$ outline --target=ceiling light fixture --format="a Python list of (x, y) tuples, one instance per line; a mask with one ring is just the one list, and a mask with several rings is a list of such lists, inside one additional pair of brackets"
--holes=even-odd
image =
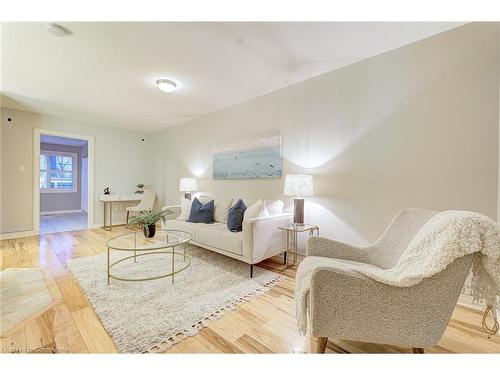
[(160, 90), (167, 93), (170, 93), (176, 90), (177, 88), (177, 83), (172, 80), (168, 79), (158, 79), (156, 82), (157, 85)]
[(69, 33), (63, 26), (53, 23), (46, 25), (46, 31), (55, 36), (59, 37), (63, 37), (69, 34)]

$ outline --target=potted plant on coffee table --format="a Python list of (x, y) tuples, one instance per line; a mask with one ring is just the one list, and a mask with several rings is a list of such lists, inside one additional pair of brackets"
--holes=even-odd
[(166, 221), (166, 216), (172, 212), (168, 210), (163, 210), (158, 212), (148, 211), (143, 211), (138, 215), (130, 218), (127, 226), (136, 224), (142, 227), (145, 238), (151, 238), (155, 236), (156, 230), (156, 223), (161, 220), (165, 223)]

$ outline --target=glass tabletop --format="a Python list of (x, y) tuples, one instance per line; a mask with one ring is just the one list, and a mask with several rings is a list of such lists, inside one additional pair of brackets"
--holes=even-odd
[(161, 229), (157, 230), (154, 238), (146, 238), (142, 231), (123, 234), (117, 236), (107, 241), (106, 245), (109, 248), (117, 250), (132, 251), (141, 251), (152, 250), (177, 246), (189, 242), (192, 238), (190, 234), (186, 232), (178, 230)]
[(317, 225), (307, 224), (288, 224), (290, 225), (280, 226), (279, 225), (278, 229), (290, 231), (302, 232), (307, 231), (319, 229)]

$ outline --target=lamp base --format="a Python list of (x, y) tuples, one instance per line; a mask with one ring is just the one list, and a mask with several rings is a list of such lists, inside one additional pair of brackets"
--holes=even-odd
[(304, 224), (304, 199), (302, 198), (295, 198), (294, 201), (294, 224)]
[(184, 194), (185, 199), (190, 200), (191, 200), (191, 193), (187, 192)]

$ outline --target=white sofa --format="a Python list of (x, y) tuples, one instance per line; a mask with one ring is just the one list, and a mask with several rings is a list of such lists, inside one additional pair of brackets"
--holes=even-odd
[[(277, 228), (280, 226), (290, 224), (292, 220), (292, 214), (282, 212), (283, 206), (281, 201), (281, 211), (275, 203), (279, 201), (263, 201), (274, 207), (273, 211), (263, 216), (248, 219), (244, 219), (241, 232), (230, 232), (227, 227), (227, 211), (237, 199), (225, 200), (215, 200), (215, 206), (214, 223), (210, 224), (187, 222), (185, 216), (181, 216), (181, 205), (175, 206), (169, 206), (162, 208), (171, 210), (173, 214), (168, 217), (165, 224), (162, 223), (162, 228), (181, 230), (189, 233), (192, 237), (191, 243), (218, 253), (246, 262), (250, 265), (250, 277), (253, 277), (253, 265), (265, 259), (286, 252), (286, 236), (284, 231)], [(248, 207), (257, 201), (243, 200)]]

